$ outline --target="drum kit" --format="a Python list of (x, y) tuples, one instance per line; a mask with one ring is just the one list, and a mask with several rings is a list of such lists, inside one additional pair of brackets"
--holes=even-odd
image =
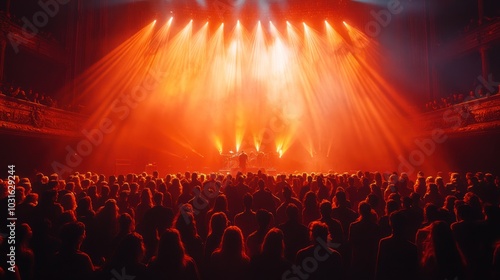
[[(269, 157), (266, 153), (262, 152), (253, 151), (248, 154), (247, 168), (259, 168), (268, 167), (269, 161)], [(232, 168), (236, 168), (240, 167), (240, 157), (243, 153), (242, 151), (238, 152), (230, 151), (226, 153), (221, 153), (221, 157), (223, 158), (224, 168), (230, 169)]]

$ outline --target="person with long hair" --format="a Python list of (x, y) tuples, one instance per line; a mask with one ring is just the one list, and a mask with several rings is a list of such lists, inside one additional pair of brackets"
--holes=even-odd
[(205, 244), (204, 253), (205, 257), (205, 261), (208, 263), (210, 260), (212, 254), (219, 246), (222, 239), (223, 234), (225, 230), (228, 226), (229, 222), (225, 213), (223, 212), (218, 212), (213, 214), (210, 220), (209, 231)]
[(250, 258), (246, 255), (243, 244), (243, 235), (240, 229), (235, 226), (229, 226), (224, 232), (221, 243), (218, 249), (212, 253), (211, 260), (211, 266), (214, 273), (210, 275), (215, 279), (235, 280), (248, 279), (249, 274)]
[(284, 258), (284, 239), (283, 232), (277, 228), (272, 228), (266, 235), (262, 247), (261, 253), (252, 257), (250, 265), (251, 277), (257, 280), (266, 280), (281, 279), (281, 277), (286, 270), (290, 269), (291, 263)]
[(124, 236), (120, 241), (118, 245), (115, 249), (112, 255), (106, 262), (100, 271), (93, 277), (97, 280), (106, 280), (113, 276), (114, 276), (113, 271), (122, 271), (122, 268), (129, 275), (133, 275), (135, 280), (143, 280), (150, 279), (146, 266), (142, 261), (145, 253), (143, 238), (140, 234), (133, 232)]
[(458, 279), (456, 280), (464, 279), (466, 275), (464, 260), (458, 249), (450, 227), (444, 221), (435, 221), (429, 226), (431, 227), (427, 243), (420, 262), (422, 274), (422, 279)]
[(309, 225), (309, 223), (316, 220), (320, 218), (320, 213), (319, 209), (317, 196), (315, 192), (310, 191), (306, 193), (306, 194), (303, 201), (303, 205), (304, 207), (302, 211), (302, 222), (305, 226)]
[(188, 255), (187, 255), (178, 230), (174, 229), (167, 229), (160, 237), (157, 256), (152, 259), (148, 266), (148, 273), (152, 280), (160, 279), (185, 280), (196, 280), (200, 279), (195, 261)]

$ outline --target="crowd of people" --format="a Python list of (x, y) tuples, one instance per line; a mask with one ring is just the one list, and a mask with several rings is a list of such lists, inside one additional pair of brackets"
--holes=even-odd
[[(161, 176), (156, 172), (148, 173), (105, 176), (90, 172), (72, 174), (66, 178), (38, 173), (32, 178), (15, 176), (15, 207), (16, 226), (14, 239), (6, 226), (2, 228), (0, 274), (2, 279), (311, 279), (500, 279), (500, 178), (489, 173), (474, 173), (427, 176), (420, 172), (413, 182), (405, 173), (382, 174), (377, 172), (283, 174), (274, 176), (262, 172), (229, 174), (187, 172)], [(1, 182), (1, 220), (7, 221), (9, 197), (13, 192), (7, 179)], [(9, 262), (14, 247), (15, 262)]]
[(69, 111), (78, 111), (78, 108), (70, 104), (63, 104), (56, 99), (44, 93), (31, 89), (26, 89), (19, 86), (7, 83), (2, 83), (0, 86), (0, 95), (3, 95), (38, 104), (43, 105), (50, 107), (57, 108)]
[(488, 88), (487, 90), (481, 89), (474, 91), (470, 90), (469, 94), (459, 93), (455, 93), (447, 95), (449, 96), (442, 97), (426, 102), (424, 106), (424, 111), (426, 112), (435, 111), (441, 109), (450, 107), (454, 105), (463, 103), (468, 101), (487, 97), (495, 94), (500, 91), (500, 86), (498, 89), (492, 86), (491, 87), (491, 93)]

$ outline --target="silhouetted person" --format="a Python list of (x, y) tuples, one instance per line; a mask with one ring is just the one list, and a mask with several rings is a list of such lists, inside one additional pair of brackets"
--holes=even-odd
[(176, 229), (167, 229), (161, 236), (159, 243), (157, 256), (152, 260), (148, 266), (149, 277), (153, 280), (167, 279), (178, 280), (196, 280), (200, 279), (195, 261), (190, 256), (186, 254), (183, 243), (181, 240), (179, 233)]
[(261, 209), (256, 212), (256, 219), (258, 226), (257, 230), (252, 233), (247, 237), (246, 243), (247, 251), (250, 258), (260, 253), (262, 244), (265, 237), (269, 229), (272, 218), (272, 214), (268, 211), (263, 209)]
[(239, 165), (239, 169), (240, 167), (241, 172), (246, 173), (247, 166), (248, 162), (248, 156), (243, 150), (240, 155), (238, 157)]
[(285, 249), (285, 258), (292, 262), (295, 260), (295, 256), (298, 250), (307, 246), (309, 240), (308, 231), (307, 227), (300, 223), (299, 218), (299, 209), (293, 204), (289, 204), (286, 209), (287, 221), (279, 225), (278, 228), (282, 231), (284, 235)]
[(156, 192), (153, 197), (154, 202), (154, 206), (145, 212), (141, 223), (137, 225), (137, 231), (142, 235), (144, 239), (144, 243), (146, 250), (145, 255), (145, 259), (148, 260), (154, 255), (157, 250), (158, 242), (159, 238), (164, 231), (168, 228), (172, 227), (174, 216), (173, 211), (169, 208), (163, 206), (163, 194), (160, 192)]
[[(312, 244), (298, 251), (296, 255), (295, 264), (292, 268), (292, 271), (287, 274), (290, 275), (296, 274), (301, 279), (309, 279), (313, 280), (320, 279), (343, 279), (344, 274), (341, 254), (327, 246), (329, 232), (327, 225), (321, 222), (315, 221), (310, 224), (310, 239)], [(311, 271), (311, 263), (314, 262), (317, 264), (317, 268)]]
[(479, 279), (483, 279), (486, 277), (488, 264), (487, 261), (488, 259), (487, 252), (491, 252), (485, 246), (485, 237), (484, 226), (479, 221), (475, 220), (474, 212), (471, 206), (467, 204), (457, 206), (457, 216), (458, 222), (452, 223), (451, 228), (452, 232), (460, 251), (463, 255), (467, 264), (470, 269), (472, 274)]
[(311, 222), (316, 220), (320, 218), (320, 214), (319, 209), (317, 196), (314, 192), (310, 191), (311, 192), (306, 193), (305, 198), (304, 196), (302, 215), (302, 224), (307, 225)]
[(28, 280), (33, 280), (35, 276), (35, 267), (34, 269), (35, 262), (33, 250), (29, 246), (32, 236), (32, 232), (30, 226), (24, 222), (23, 224), (16, 228), (16, 264), (18, 267), (21, 278), (19, 279)]
[(332, 210), (332, 218), (339, 220), (342, 225), (344, 232), (344, 236), (348, 236), (349, 232), (350, 224), (356, 220), (358, 216), (356, 212), (349, 208), (349, 201), (347, 201), (345, 192), (338, 190), (335, 196), (335, 206)]
[(270, 190), (265, 188), (265, 181), (261, 179), (259, 179), (257, 183), (258, 189), (253, 195), (253, 209), (254, 211), (258, 211), (260, 209), (264, 209), (274, 214), (275, 216), (277, 207), (276, 205), (274, 196)]
[(242, 175), (238, 175), (236, 179), (237, 183), (236, 185), (226, 187), (226, 193), (228, 204), (229, 214), (228, 212), (228, 217), (231, 221), (234, 220), (234, 216), (244, 210), (243, 198), (246, 193), (251, 193), (249, 186), (245, 184), (245, 179)]
[(282, 231), (276, 228), (272, 228), (266, 235), (262, 247), (262, 252), (252, 257), (250, 265), (251, 278), (257, 280), (263, 280), (270, 279), (268, 280), (280, 279), (286, 271), (291, 268), (291, 263), (284, 258), (284, 237)]
[(256, 213), (252, 209), (253, 196), (248, 193), (244, 195), (244, 207), (245, 207), (244, 211), (236, 215), (234, 219), (234, 225), (238, 226), (242, 231), (243, 235), (245, 239), (251, 233), (255, 231), (258, 227), (256, 217)]
[(90, 246), (86, 247), (86, 250), (92, 258), (93, 262), (97, 265), (100, 265), (104, 260), (104, 258), (109, 257), (111, 253), (112, 240), (116, 235), (118, 231), (118, 208), (114, 199), (110, 199), (97, 211), (94, 223), (90, 229), (89, 227), (88, 243)]
[(230, 280), (235, 279), (249, 279), (250, 270), (249, 269), (250, 261), (249, 257), (245, 254), (243, 243), (243, 236), (240, 229), (235, 226), (231, 226), (225, 229), (220, 246), (217, 250), (213, 252), (210, 263), (214, 273), (212, 274), (210, 279), (225, 279)]
[(78, 201), (78, 205), (76, 209), (76, 214), (77, 220), (84, 223), (87, 229), (93, 222), (95, 217), (95, 212), (92, 208), (92, 204), (91, 199), (89, 196), (85, 196)]
[(284, 187), (286, 188), (283, 188), (283, 194), (284, 200), (281, 204), (277, 209), (275, 219), (276, 224), (280, 224), (285, 222), (287, 219), (287, 210), (286, 210), (288, 206), (294, 204), (292, 205), (296, 206), (299, 212), (299, 222), (302, 222), (302, 211), (303, 207), (302, 204), (297, 198), (293, 197), (292, 189), (288, 187)]
[(37, 223), (45, 219), (49, 220), (53, 224), (55, 229), (57, 226), (57, 221), (60, 215), (62, 214), (63, 210), (62, 206), (57, 202), (57, 194), (58, 194), (56, 190), (48, 190), (41, 193), (40, 200), (38, 204), (35, 209), (33, 220), (36, 224)]
[(352, 255), (351, 259), (352, 269), (351, 274), (353, 279), (373, 279), (374, 277), (378, 246), (380, 239), (380, 231), (375, 218), (374, 220), (375, 213), (371, 208), (369, 204), (365, 202), (360, 202), (358, 209), (360, 216), (356, 222), (354, 222), (350, 225), (349, 236), (349, 240), (352, 250)]
[(189, 205), (185, 205), (186, 208), (181, 209), (177, 215), (175, 222), (175, 228), (179, 231), (186, 253), (193, 258), (196, 263), (197, 267), (203, 267), (203, 240), (199, 235), (197, 231), (197, 227), (196, 222), (194, 218), (193, 210)]
[(424, 209), (424, 217), (425, 217), (423, 226), (417, 231), (415, 239), (415, 244), (417, 248), (419, 258), (420, 260), (429, 240), (429, 235), (431, 231), (431, 226), (435, 221), (440, 220), (439, 213), (437, 206), (433, 204), (427, 203)]
[(107, 261), (101, 270), (96, 274), (96, 279), (101, 280), (107, 280), (111, 278), (116, 278), (116, 274), (124, 276), (124, 274), (132, 276), (138, 280), (145, 279), (151, 279), (148, 273), (146, 266), (142, 261), (144, 257), (145, 250), (142, 236), (137, 233), (130, 233), (124, 236), (113, 253), (111, 258)]
[(424, 203), (431, 203), (437, 206), (438, 207), (442, 207), (444, 204), (444, 199), (439, 192), (437, 184), (433, 183), (432, 183), (428, 185), (427, 191), (423, 197), (423, 198)]
[(178, 208), (179, 207), (175, 207), (179, 205), (178, 201), (179, 195), (180, 197), (182, 186), (181, 188), (180, 180), (177, 178), (173, 178), (171, 184), (167, 185), (167, 191), (171, 194), (172, 198), (173, 205), (174, 205), (173, 209), (176, 213)]
[(323, 200), (320, 205), (320, 211), (321, 217), (318, 221), (325, 223), (328, 227), (330, 235), (331, 242), (334, 248), (334, 249), (338, 249), (338, 247), (335, 248), (334, 246), (340, 246), (344, 243), (345, 239), (344, 240), (344, 235), (341, 223), (337, 220), (332, 218), (331, 215), (332, 205), (329, 201)]
[(80, 280), (89, 279), (94, 271), (94, 267), (88, 255), (80, 250), (80, 246), (85, 236), (85, 228), (84, 224), (80, 222), (69, 223), (62, 226), (60, 234), (61, 245), (59, 251), (52, 260), (51, 273), (52, 275), (50, 279), (60, 280), (73, 279)]
[(205, 264), (208, 264), (210, 260), (212, 254), (220, 245), (224, 231), (228, 226), (229, 222), (225, 213), (221, 212), (217, 212), (212, 215), (210, 221), (209, 232), (205, 244), (204, 252), (204, 256)]
[(150, 189), (148, 188), (142, 190), (140, 198), (140, 202), (135, 209), (135, 220), (137, 225), (141, 224), (143, 218), (146, 212), (153, 207), (152, 194)]
[(376, 275), (375, 279), (380, 280), (386, 280), (413, 279), (417, 279), (418, 269), (418, 259), (416, 245), (406, 239), (409, 225), (406, 213), (401, 210), (399, 210), (391, 214), (390, 219), (390, 223), (392, 228), (392, 232), (391, 236), (384, 238), (380, 240), (377, 258)]
[(422, 274), (422, 279), (466, 279), (467, 274), (466, 272), (465, 263), (457, 247), (451, 231), (449, 225), (442, 221), (436, 221), (430, 224), (430, 228), (429, 237), (420, 262)]

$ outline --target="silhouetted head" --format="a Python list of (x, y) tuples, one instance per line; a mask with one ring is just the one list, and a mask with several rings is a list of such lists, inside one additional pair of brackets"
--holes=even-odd
[(126, 213), (124, 213), (119, 216), (118, 221), (119, 227), (121, 232), (127, 232), (127, 231), (131, 232), (135, 230), (135, 223), (133, 218), (130, 214)]
[(272, 228), (266, 235), (263, 242), (262, 247), (262, 254), (269, 256), (278, 257), (283, 257), (284, 245), (284, 237), (283, 233), (280, 229), (276, 228)]
[(221, 194), (216, 197), (214, 205), (213, 210), (218, 212), (220, 211), (227, 212), (227, 199), (225, 195), (223, 194)]
[(260, 190), (264, 190), (265, 186), (265, 181), (261, 179), (259, 179), (258, 182), (258, 187)]
[(223, 234), (224, 230), (228, 227), (229, 222), (225, 213), (223, 212), (216, 212), (211, 216), (210, 221), (210, 225), (209, 234)]
[(284, 198), (287, 200), (289, 200), (292, 196), (292, 191), (290, 187), (286, 186), (284, 186), (282, 191), (283, 193)]
[(85, 225), (80, 222), (72, 222), (62, 225), (60, 232), (61, 248), (66, 250), (78, 250), (81, 244), (85, 237)]
[(259, 209), (256, 213), (256, 217), (257, 223), (260, 229), (266, 229), (268, 228), (272, 218), (272, 214), (268, 211), (264, 209)]
[(311, 191), (310, 191), (305, 194), (303, 204), (304, 204), (304, 208), (309, 209), (313, 209), (313, 208), (317, 209), (317, 196), (315, 192)]
[(323, 200), (320, 205), (320, 208), (321, 216), (325, 218), (331, 216), (332, 209), (332, 205), (329, 201), (325, 200)]
[(439, 214), (438, 207), (435, 205), (431, 203), (428, 203), (424, 208), (424, 215), (427, 222), (431, 223), (435, 221), (439, 220)]
[(372, 208), (371, 207), (367, 202), (363, 201), (358, 204), (358, 211), (362, 219), (365, 219), (370, 217)]
[(298, 207), (294, 204), (288, 204), (286, 208), (286, 213), (288, 220), (293, 221), (294, 221), (298, 222), (299, 218), (299, 211)]
[(175, 267), (176, 265), (185, 266), (185, 250), (183, 242), (181, 240), (179, 230), (170, 228), (164, 231), (161, 236), (159, 241), (157, 258), (158, 262), (164, 265)]
[(245, 255), (244, 251), (243, 242), (243, 235), (239, 227), (235, 226), (230, 226), (225, 229), (221, 242), (219, 251), (223, 254), (229, 256), (237, 257), (241, 257)]
[(245, 209), (251, 209), (252, 207), (253, 200), (253, 196), (251, 194), (247, 193), (244, 196), (243, 201)]
[(114, 258), (116, 262), (122, 265), (128, 265), (140, 263), (144, 255), (145, 250), (142, 236), (137, 233), (133, 232), (126, 235), (120, 242), (115, 252), (115, 258)]
[(400, 236), (404, 235), (407, 229), (408, 223), (408, 218), (402, 210), (397, 210), (399, 211), (396, 211), (391, 214), (389, 219), (393, 234), (396, 236)]
[(394, 212), (400, 209), (400, 202), (395, 200), (389, 200), (386, 204), (386, 215), (389, 215)]
[(154, 204), (160, 206), (163, 204), (163, 200), (164, 196), (163, 193), (159, 192), (155, 192), (153, 196)]
[(328, 227), (325, 223), (317, 221), (313, 221), (309, 226), (311, 242), (312, 241), (316, 243), (317, 243), (319, 239), (326, 243), (328, 240), (329, 231)]

